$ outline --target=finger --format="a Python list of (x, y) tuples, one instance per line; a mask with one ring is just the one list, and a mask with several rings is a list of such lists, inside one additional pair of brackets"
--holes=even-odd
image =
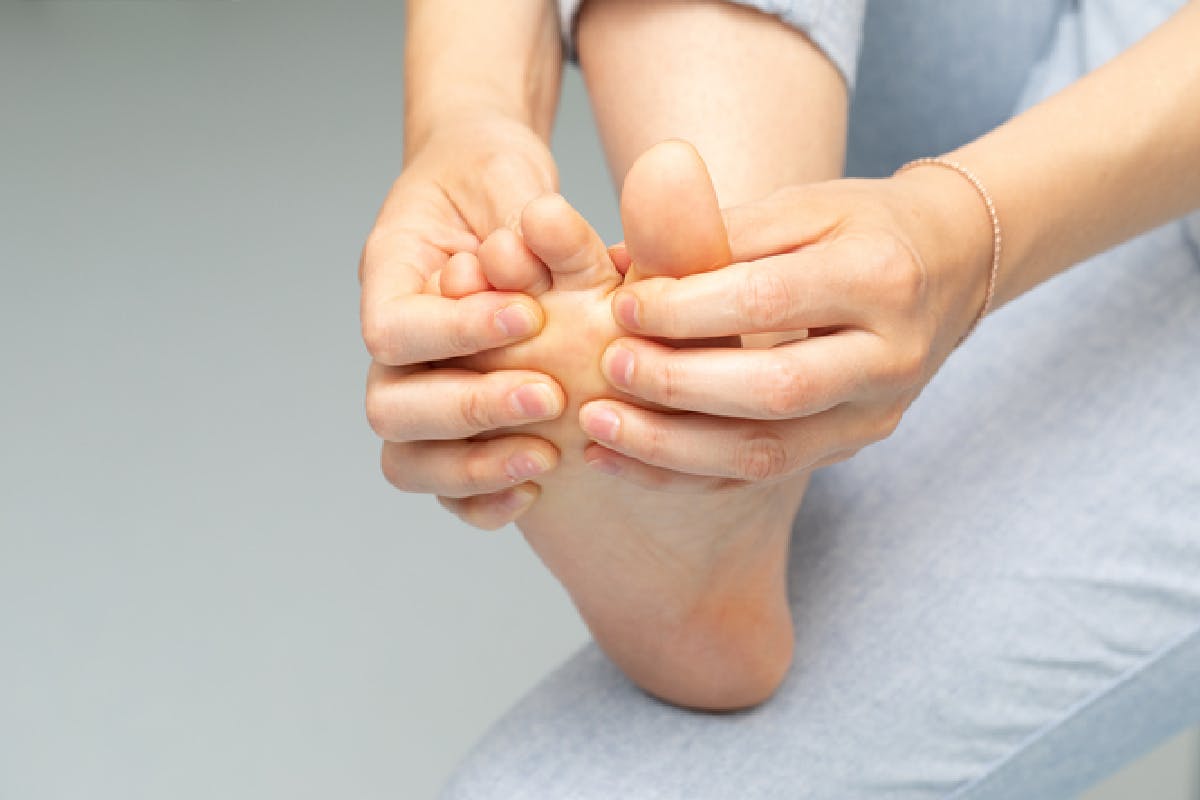
[(465, 498), (437, 497), (440, 504), (468, 524), (487, 530), (494, 530), (516, 520), (532, 506), (540, 494), (540, 487), (532, 483), (524, 483), (496, 493), (474, 496)]
[(556, 418), (562, 413), (565, 399), (562, 388), (551, 378), (541, 373), (518, 370), (502, 370), (483, 374), (456, 368), (421, 369), (389, 367), (375, 362), (369, 370), (366, 406), (368, 421), (377, 435), (388, 441), (409, 441), (461, 439), (494, 429)]
[(376, 227), (364, 248), (360, 269), (362, 283), (361, 316), (363, 338), (372, 357), (386, 364), (401, 365), (471, 354), (529, 337), (539, 330), (545, 318), (539, 305), (527, 297), (484, 292), (457, 300), (425, 293), (433, 276), (445, 266), (453, 249), (475, 251), (479, 241), (467, 232), (454, 230), (430, 216), (409, 196), (390, 197), (384, 211), (390, 220), (388, 227)]
[(623, 242), (609, 246), (608, 251), (611, 260), (618, 271), (622, 275), (626, 275), (631, 265), (631, 260), (625, 243)]
[(668, 493), (698, 494), (729, 490), (746, 485), (743, 481), (717, 477), (693, 475), (650, 465), (593, 442), (584, 451), (585, 463), (597, 472), (619, 478), (647, 490)]
[(673, 414), (648, 410), (615, 401), (593, 401), (580, 408), (580, 424), (591, 438), (611, 449), (650, 465), (697, 475), (715, 476), (754, 482), (782, 478), (809, 467), (831, 453), (878, 439), (871, 416), (856, 406), (847, 403), (811, 417), (774, 422), (727, 419), (697, 414)]
[(544, 323), (544, 314), (539, 304), (528, 296), (508, 293), (484, 292), (457, 299), (418, 293), (414, 291), (380, 299), (365, 292), (362, 313), (362, 333), (369, 352), (374, 359), (385, 364), (404, 365), (468, 355), (528, 338), (539, 331)]
[(550, 443), (537, 437), (513, 435), (485, 441), (456, 440), (452, 441), (384, 442), (381, 455), (381, 469), (388, 481), (400, 491), (435, 494), (456, 498), (497, 492), (551, 471), (559, 462), (558, 450)]
[(607, 380), (618, 389), (661, 406), (721, 416), (765, 420), (786, 419), (812, 415), (844, 402), (867, 399), (893, 384), (885, 342), (874, 334), (854, 330), (760, 349), (716, 348), (677, 348), (633, 337), (624, 337), (610, 344), (602, 355), (602, 369)]
[[(480, 240), (461, 226), (449, 224), (437, 213), (439, 204), (444, 202), (444, 197), (429, 197), (408, 189), (403, 189), (398, 185), (381, 209), (376, 225), (368, 236), (360, 255), (358, 278), (366, 290), (368, 280), (378, 281), (380, 290), (386, 292), (393, 288), (386, 285), (389, 280), (397, 280), (407, 285), (415, 278), (422, 279), (443, 265), (449, 253), (476, 250)], [(450, 208), (442, 212), (454, 213)]]
[(844, 217), (845, 199), (839, 204), (836, 197), (820, 185), (785, 186), (765, 198), (722, 210), (733, 259), (737, 261), (748, 261), (785, 253), (818, 242), (834, 230)]
[(442, 270), (440, 269), (431, 274), (426, 281), (422, 291), (423, 294), (429, 294), (437, 296), (444, 295), (441, 286), (441, 282)]
[(467, 252), (459, 252), (450, 257), (439, 273), (440, 277), (437, 286), (441, 295), (450, 298), (460, 298), (473, 294), (489, 290), (490, 286), (478, 259), (475, 254)]
[(551, 288), (551, 277), (546, 267), (525, 245), (517, 233), (506, 228), (495, 230), (479, 247), (479, 260), (487, 281), (496, 289), (502, 291), (521, 292), (535, 297)]
[(619, 281), (619, 276), (609, 257), (607, 247), (592, 227), (561, 195), (549, 194), (540, 197), (528, 204), (522, 214), (521, 228), (525, 245), (548, 267), (553, 287), (562, 290), (584, 290), (599, 287), (610, 288)]
[(612, 308), (616, 321), (632, 333), (681, 339), (783, 331), (834, 325), (863, 325), (871, 308), (863, 308), (856, 289), (855, 270), (843, 266), (834, 247), (817, 245), (802, 251), (739, 263), (709, 272), (677, 278), (654, 277), (624, 285), (613, 295)]

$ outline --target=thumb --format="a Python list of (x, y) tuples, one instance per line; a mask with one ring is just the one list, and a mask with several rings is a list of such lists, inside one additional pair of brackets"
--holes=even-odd
[(701, 157), (691, 144), (678, 140), (668, 140), (650, 148), (635, 161), (626, 176), (621, 192), (620, 209), (630, 267), (625, 282), (652, 275), (677, 277), (711, 270), (728, 265), (731, 260), (729, 241), (713, 183)]

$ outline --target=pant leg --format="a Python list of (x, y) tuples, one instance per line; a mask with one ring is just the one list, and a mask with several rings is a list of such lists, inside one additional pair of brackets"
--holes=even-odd
[(587, 647), (530, 694), (484, 738), (448, 788), (450, 798), (957, 798), (1067, 797), (1200, 716), (1200, 457), (1200, 364), (1200, 263), (1182, 243), (1182, 227), (1175, 225), (1088, 264), (988, 320), (922, 395), (896, 436), (817, 476), (797, 520), (789, 571), (797, 637), (795, 666), (776, 697), (758, 710), (722, 716), (688, 713), (651, 700), (635, 689), (594, 647)]
[[(783, 21), (804, 33), (820, 48), (839, 71), (848, 86), (854, 85), (867, 0), (838, 0), (834, 3), (823, 0), (729, 0), (729, 2), (749, 7), (778, 17)], [(563, 36), (564, 49), (570, 59), (575, 57), (574, 37), (577, 18), (585, 0), (558, 0), (557, 5)]]
[[(795, 525), (789, 570), (797, 636), (794, 668), (774, 699), (756, 710), (726, 715), (697, 714), (666, 706), (637, 691), (593, 646), (586, 647), (531, 692), (486, 735), (447, 786), (447, 798), (959, 798), (1066, 797), (1200, 717), (1200, 413), (1200, 227), (1194, 219), (1164, 227), (1070, 271), (988, 318), (917, 400), (895, 436), (816, 476)], [(1087, 63), (1088, 31), (1097, 29), (1085, 3), (1077, 19), (1067, 19), (1025, 93), (1027, 103)]]

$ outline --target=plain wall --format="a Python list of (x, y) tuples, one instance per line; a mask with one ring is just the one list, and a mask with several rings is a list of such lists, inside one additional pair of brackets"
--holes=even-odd
[[(358, 338), (356, 267), (362, 240), (401, 162), (403, 4), (396, 1), (0, 2), (0, 629), (0, 799), (427, 798), (483, 728), (587, 636), (566, 598), (512, 528), (493, 534), (468, 529), (426, 497), (400, 495), (378, 474), (378, 443), (361, 413), (367, 357)], [(619, 237), (615, 202), (577, 75), (571, 72), (555, 143), (565, 193), (610, 241)]]

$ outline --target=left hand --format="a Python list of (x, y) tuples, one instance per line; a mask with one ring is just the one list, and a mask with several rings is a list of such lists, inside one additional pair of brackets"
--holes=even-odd
[[(991, 259), (992, 231), (986, 209), (971, 184), (951, 171), (930, 165), (879, 180), (842, 180), (783, 189), (765, 199), (724, 212), (735, 264), (715, 271), (678, 278), (654, 277), (622, 287), (613, 298), (614, 317), (635, 336), (618, 339), (606, 349), (602, 364), (606, 378), (619, 390), (684, 413), (652, 411), (614, 400), (593, 401), (582, 407), (579, 419), (595, 442), (584, 454), (590, 464), (646, 487), (679, 491), (711, 491), (715, 483), (722, 488), (779, 480), (848, 458), (864, 446), (891, 435), (905, 411), (969, 329), (983, 302)], [(672, 347), (643, 337), (687, 339), (793, 331), (808, 328), (810, 337), (766, 348)]]

